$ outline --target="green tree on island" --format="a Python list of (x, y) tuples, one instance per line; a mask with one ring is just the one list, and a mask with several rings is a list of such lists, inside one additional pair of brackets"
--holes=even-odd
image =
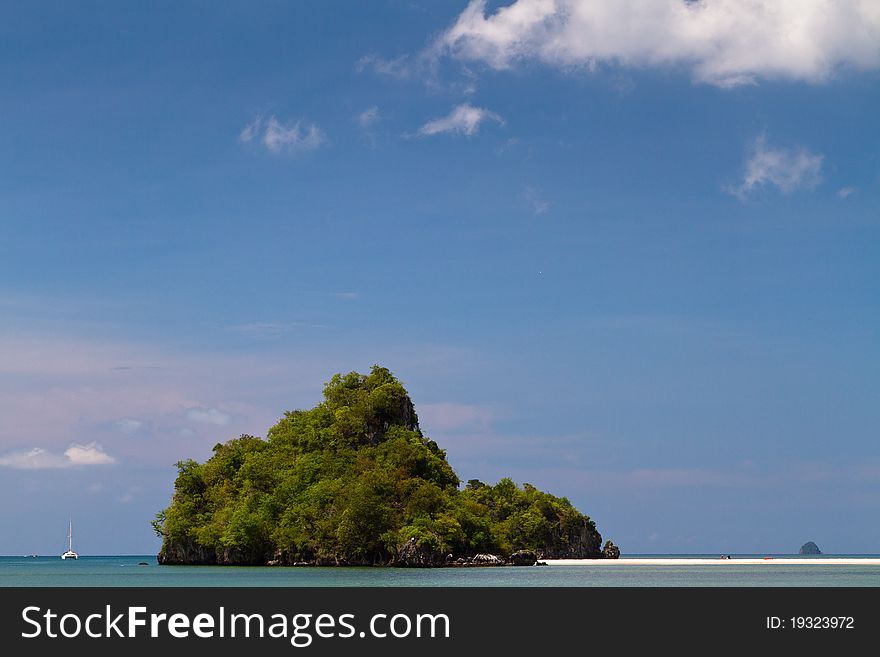
[(164, 541), (159, 556), (160, 563), (369, 565), (373, 564), (436, 566), (485, 552), (505, 557), (523, 549), (542, 557), (602, 557), (601, 538), (592, 520), (578, 512), (566, 498), (556, 497), (525, 483), (521, 489), (508, 477), (491, 486), (472, 479), (462, 488), (441, 447), (423, 435), (409, 394), (388, 369), (375, 365), (368, 376), (354, 372), (334, 375), (324, 388), (324, 401), (309, 411), (289, 411), (268, 433), (266, 440), (245, 435), (214, 446), (213, 456), (204, 463), (180, 460), (172, 503), (152, 523)]

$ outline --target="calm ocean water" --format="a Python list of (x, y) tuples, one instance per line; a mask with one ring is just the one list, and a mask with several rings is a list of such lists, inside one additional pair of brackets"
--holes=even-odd
[[(221, 587), (254, 586), (300, 587), (305, 586), (333, 587), (338, 586), (376, 587), (389, 586), (434, 587), (507, 586), (591, 587), (616, 586), (721, 586), (828, 587), (849, 586), (880, 587), (880, 566), (823, 564), (823, 557), (815, 557), (815, 564), (787, 565), (639, 566), (574, 566), (414, 569), (378, 568), (295, 568), (183, 566), (158, 566), (154, 555), (144, 556), (87, 556), (75, 561), (63, 561), (58, 557), (0, 557), (0, 586), (179, 587), (204, 586)], [(717, 555), (624, 555), (632, 557), (643, 556), (717, 557)], [(834, 555), (858, 557), (874, 557), (878, 555)], [(781, 560), (792, 555), (774, 555)]]

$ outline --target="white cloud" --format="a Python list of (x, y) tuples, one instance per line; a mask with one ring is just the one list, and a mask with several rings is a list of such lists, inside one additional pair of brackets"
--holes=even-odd
[(857, 191), (855, 187), (849, 186), (842, 188), (837, 192), (837, 196), (842, 199), (846, 199)]
[(821, 169), (823, 156), (812, 153), (802, 147), (788, 148), (776, 148), (768, 145), (763, 134), (755, 140), (750, 157), (746, 164), (743, 179), (739, 186), (729, 191), (742, 199), (752, 192), (770, 185), (776, 187), (785, 195), (800, 189), (808, 189), (816, 186), (821, 180)]
[(133, 434), (143, 427), (144, 423), (139, 420), (131, 418), (121, 418), (113, 423), (113, 426), (116, 430), (126, 434)]
[(37, 469), (58, 468), (65, 467), (70, 465), (67, 459), (62, 455), (49, 452), (42, 448), (37, 447), (28, 451), (12, 452), (0, 457), (0, 466), (10, 467), (16, 469)]
[(357, 123), (363, 128), (369, 128), (382, 119), (381, 115), (377, 106), (373, 106), (358, 114), (356, 118)]
[(486, 109), (465, 103), (455, 107), (447, 116), (432, 120), (423, 125), (418, 131), (418, 136), (428, 136), (447, 133), (460, 134), (471, 136), (478, 132), (480, 124), (487, 120), (491, 120), (503, 125), (504, 121), (500, 116)]
[(210, 424), (220, 426), (224, 426), (228, 424), (231, 418), (229, 414), (223, 412), (215, 408), (205, 408), (197, 407), (188, 409), (185, 414), (186, 418), (194, 422)]
[(115, 463), (115, 459), (103, 451), (103, 447), (95, 442), (92, 442), (85, 445), (73, 444), (64, 452), (64, 456), (69, 460), (72, 465), (98, 465)]
[(508, 68), (518, 61), (534, 59), (553, 66), (592, 69), (603, 63), (632, 67), (685, 67), (697, 81), (728, 87), (766, 79), (780, 78), (818, 82), (826, 79), (841, 67), (870, 70), (880, 67), (880, 4), (874, 0), (705, 0), (699, 1), (613, 0), (518, 0), (487, 15), (485, 0), (472, 0), (453, 25), (434, 42), (430, 53), (484, 62), (497, 69)]
[(268, 150), (274, 154), (301, 152), (315, 150), (325, 141), (325, 136), (322, 130), (314, 123), (306, 125), (299, 121), (286, 124), (281, 123), (274, 115), (265, 120), (261, 117), (256, 118), (243, 128), (238, 139), (243, 143), (259, 142)]
[(84, 445), (73, 443), (62, 454), (54, 453), (39, 447), (26, 451), (10, 452), (0, 458), (0, 466), (9, 467), (15, 469), (56, 469), (80, 466), (105, 465), (115, 463), (115, 459), (104, 451), (101, 445), (93, 441)]

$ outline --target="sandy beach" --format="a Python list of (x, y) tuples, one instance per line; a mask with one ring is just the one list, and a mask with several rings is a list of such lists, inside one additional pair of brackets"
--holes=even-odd
[(824, 565), (834, 566), (861, 565), (880, 566), (880, 558), (836, 557), (805, 558), (791, 557), (747, 557), (723, 559), (719, 557), (715, 558), (694, 558), (678, 557), (660, 558), (648, 557), (646, 558), (593, 559), (546, 559), (540, 560), (550, 566), (576, 566), (599, 567), (622, 566), (701, 566), (774, 565)]

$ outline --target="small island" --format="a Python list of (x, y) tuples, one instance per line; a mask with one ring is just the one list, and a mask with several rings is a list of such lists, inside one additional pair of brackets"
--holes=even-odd
[(802, 555), (820, 555), (822, 554), (816, 543), (809, 541), (800, 547), (799, 554)]
[(164, 541), (157, 558), (160, 564), (218, 565), (450, 566), (533, 565), (541, 558), (617, 558), (621, 551), (609, 540), (604, 545), (595, 524), (567, 500), (505, 478), (491, 486), (473, 478), (463, 486), (439, 445), (422, 434), (412, 401), (401, 383), (384, 367), (374, 366), (369, 374), (336, 374), (324, 387), (324, 401), (311, 410), (289, 411), (262, 439), (245, 435), (215, 446), (213, 456), (204, 463), (180, 460), (173, 499), (152, 524)]

